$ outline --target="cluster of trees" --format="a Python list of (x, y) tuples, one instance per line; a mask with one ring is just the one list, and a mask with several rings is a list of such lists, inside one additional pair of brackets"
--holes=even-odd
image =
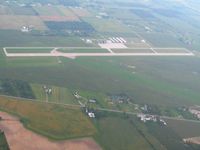
[(19, 80), (3, 79), (4, 80), (0, 80), (0, 84), (1, 90), (0, 88), (0, 93), (7, 95), (19, 97), (34, 99), (35, 97), (31, 87), (28, 82), (23, 81)]

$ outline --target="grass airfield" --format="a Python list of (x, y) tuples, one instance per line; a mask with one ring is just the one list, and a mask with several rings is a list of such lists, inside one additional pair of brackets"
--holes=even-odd
[[(60, 4), (60, 0), (56, 0), (49, 5), (43, 4), (32, 5), (33, 1), (22, 1), (30, 7), (19, 6), (12, 3), (0, 2), (0, 16), (4, 21), (0, 23), (0, 88), (2, 85), (2, 81), (7, 79), (17, 81), (23, 80), (29, 85), (32, 93), (36, 98), (32, 100), (28, 99), (0, 96), (0, 109), (20, 117), (25, 127), (52, 140), (62, 140), (74, 138), (91, 137), (105, 150), (135, 149), (144, 149), (175, 150), (179, 149), (188, 150), (195, 150), (199, 149), (198, 145), (183, 144), (182, 138), (189, 138), (200, 134), (195, 131), (200, 129), (199, 123), (177, 121), (170, 120), (167, 127), (160, 126), (160, 124), (142, 123), (135, 117), (124, 114), (113, 113), (98, 111), (96, 119), (89, 119), (80, 106), (78, 101), (74, 96), (75, 91), (87, 99), (95, 99), (98, 103), (91, 105), (94, 109), (98, 108), (119, 110), (125, 112), (138, 112), (132, 104), (157, 106), (162, 111), (167, 110), (177, 117), (177, 112), (173, 112), (176, 108), (200, 105), (200, 73), (199, 66), (200, 62), (198, 52), (199, 46), (198, 29), (195, 24), (199, 20), (197, 15), (191, 19), (189, 14), (194, 14), (193, 10), (184, 9), (177, 12), (176, 18), (170, 17), (171, 8), (163, 2), (164, 6), (156, 3), (157, 9), (149, 5), (148, 7), (141, 2), (125, 2), (121, 3), (117, 1), (114, 5), (110, 1), (98, 2), (81, 2), (79, 6), (66, 6), (66, 4)], [(128, 41), (122, 48), (103, 48), (99, 45), (113, 37), (122, 37)], [(130, 98), (131, 104), (121, 104), (110, 101), (110, 95), (125, 95)], [(21, 26), (29, 26), (31, 24), (35, 26), (28, 34), (20, 31)], [(11, 95), (19, 97), (20, 89), (15, 90), (17, 86), (11, 82), (10, 86), (13, 90)], [(44, 90), (44, 85), (52, 88), (52, 94), (47, 96)], [(33, 55), (47, 52), (48, 56), (33, 57)], [(10, 23), (12, 19), (17, 20), (14, 24), (7, 27), (6, 23)], [(60, 55), (50, 54), (56, 48)], [(188, 19), (193, 24), (188, 24), (181, 16)], [(195, 128), (190, 133), (187, 128)], [(178, 26), (174, 24), (174, 20), (178, 21)], [(6, 57), (5, 48), (8, 55), (14, 57)], [(132, 55), (123, 56), (124, 52)], [(0, 90), (0, 94), (7, 94)], [(111, 56), (106, 57), (101, 54)]]

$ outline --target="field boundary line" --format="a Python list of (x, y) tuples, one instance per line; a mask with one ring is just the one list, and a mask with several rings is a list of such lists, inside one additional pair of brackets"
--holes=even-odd
[(51, 104), (61, 105), (77, 108), (81, 108), (81, 106), (77, 104), (78, 105), (74, 104), (61, 103), (53, 102), (48, 102), (50, 101), (47, 102), (46, 100), (32, 99), (28, 98), (18, 97), (6, 95), (0, 94), (0, 97), (12, 98), (13, 99), (21, 101), (27, 101), (28, 102), (29, 101), (38, 103)]
[[(2, 97), (12, 98), (20, 101), (28, 101), (40, 103), (49, 104), (62, 105), (77, 108), (82, 108), (82, 106), (80, 105), (70, 104), (62, 103), (52, 102), (48, 102), (36, 99), (32, 99), (17, 97), (5, 95), (1, 95), (0, 93), (1, 98)], [(109, 112), (125, 114), (134, 115), (140, 114), (139, 113), (133, 112), (131, 112), (127, 111), (129, 112), (124, 111), (111, 109), (101, 108), (96, 108), (96, 110)], [(200, 123), (200, 120), (196, 120), (186, 119), (173, 117), (163, 116), (162, 116), (156, 115), (164, 119), (175, 120), (180, 121), (184, 121), (191, 122)], [(148, 115), (147, 113), (146, 115)]]

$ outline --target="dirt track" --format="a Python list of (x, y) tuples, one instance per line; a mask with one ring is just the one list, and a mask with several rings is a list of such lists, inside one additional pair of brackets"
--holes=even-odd
[(11, 150), (101, 150), (101, 149), (92, 138), (86, 138), (75, 140), (70, 140), (58, 142), (54, 142), (49, 140), (46, 138), (24, 128), (20, 121), (15, 117), (8, 114), (4, 112), (0, 112), (0, 116), (4, 119), (6, 119), (7, 120), (0, 121), (0, 129), (4, 131), (7, 141)]

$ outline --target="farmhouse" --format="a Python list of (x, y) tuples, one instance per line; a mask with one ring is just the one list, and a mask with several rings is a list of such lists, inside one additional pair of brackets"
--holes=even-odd
[(77, 93), (79, 92), (75, 92), (74, 96), (78, 99), (82, 97)]
[(21, 28), (21, 32), (29, 32), (29, 30), (30, 32), (29, 27), (24, 26)]
[(138, 114), (137, 117), (140, 118), (141, 121), (144, 122), (150, 121), (157, 122), (157, 120), (156, 116), (152, 115), (140, 114)]
[(96, 103), (96, 99), (89, 99), (89, 102), (92, 103)]
[(199, 120), (200, 118), (200, 109), (199, 111), (196, 107), (196, 109), (194, 108), (190, 108), (189, 111), (190, 113), (195, 115)]
[(158, 122), (161, 124), (165, 125), (166, 127), (167, 123), (165, 121), (164, 119), (163, 121), (163, 119), (159, 117), (154, 115), (142, 114), (138, 114), (137, 117), (140, 118), (141, 121), (145, 123), (149, 121)]
[(95, 114), (92, 112), (88, 112), (88, 116), (91, 118), (95, 118)]
[(95, 118), (95, 113), (91, 111), (87, 110), (89, 109), (87, 107), (85, 110), (86, 114), (90, 117), (88, 118)]

